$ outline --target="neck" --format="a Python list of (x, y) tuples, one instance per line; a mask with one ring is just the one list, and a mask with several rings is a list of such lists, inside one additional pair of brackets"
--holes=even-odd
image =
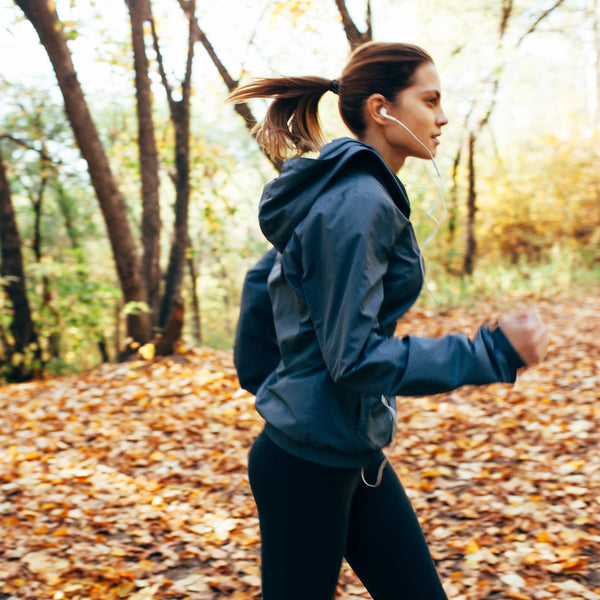
[(380, 155), (392, 172), (398, 173), (405, 163), (406, 157), (399, 157), (392, 152), (385, 140), (378, 135), (371, 135), (367, 132), (365, 135), (359, 138), (360, 141), (373, 147)]

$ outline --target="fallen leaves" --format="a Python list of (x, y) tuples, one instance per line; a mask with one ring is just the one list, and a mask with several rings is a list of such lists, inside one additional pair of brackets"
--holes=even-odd
[[(595, 333), (600, 322), (600, 306), (597, 295), (574, 303), (541, 303), (540, 310), (551, 332), (551, 345), (546, 362), (522, 373), (514, 386), (471, 387), (438, 397), (413, 399), (402, 402), (400, 416), (405, 425), (399, 433), (392, 460), (403, 479), (424, 526), (442, 574), (450, 574), (446, 582), (450, 594), (458, 598), (516, 597), (539, 598), (572, 598), (575, 583), (581, 598), (600, 598), (600, 521), (597, 516), (600, 505), (600, 457), (597, 452), (600, 433), (600, 341)], [(475, 329), (480, 321), (477, 316), (453, 313), (436, 318), (433, 325), (443, 331)], [(423, 328), (432, 328), (432, 323), (423, 321)]]
[(0, 598), (33, 598), (193, 598), (197, 600), (230, 597), (230, 590), (251, 589), (246, 598), (257, 594), (259, 533), (245, 468), (248, 444), (261, 428), (250, 397), (239, 390), (229, 353), (198, 351), (164, 361), (106, 366), (82, 376), (1, 388), (0, 397), (3, 412), (0, 477), (0, 522), (4, 543), (0, 555)]
[[(262, 426), (249, 395), (239, 390), (229, 353), (197, 349), (168, 359), (105, 366), (79, 376), (0, 388), (0, 534), (0, 598), (7, 600), (77, 600), (248, 599), (260, 597), (259, 530), (246, 473), (247, 451)], [(553, 336), (547, 362), (523, 373), (514, 386), (473, 387), (434, 397), (399, 399), (399, 429), (397, 441), (388, 451), (420, 518), (449, 595), (458, 600), (475, 600), (487, 598), (548, 599), (600, 599), (600, 402), (599, 304), (597, 295), (575, 302), (544, 302), (539, 308)], [(417, 310), (400, 327), (431, 336), (454, 330), (472, 331), (491, 315), (460, 310), (434, 316)], [(346, 565), (340, 579), (338, 598), (346, 600), (369, 597)]]

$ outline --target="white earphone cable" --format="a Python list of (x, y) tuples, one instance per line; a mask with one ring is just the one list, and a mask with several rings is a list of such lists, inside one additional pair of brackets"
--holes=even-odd
[[(426, 210), (427, 216), (435, 223), (435, 227), (433, 231), (420, 246), (422, 251), (436, 236), (447, 215), (447, 211), (445, 199), (443, 191), (443, 181), (440, 171), (433, 155), (427, 146), (403, 123), (394, 117), (388, 114), (384, 106), (381, 110), (381, 115), (386, 118), (395, 122), (404, 128), (428, 153), (435, 170), (439, 182), (433, 177), (425, 164), (424, 168), (429, 178), (436, 188), (438, 197), (434, 204)], [(429, 287), (425, 274), (425, 269), (423, 256), (421, 251), (420, 263), (424, 284), (428, 292), (439, 308), (440, 304), (438, 299)], [(434, 213), (441, 204), (442, 214), (438, 219)]]

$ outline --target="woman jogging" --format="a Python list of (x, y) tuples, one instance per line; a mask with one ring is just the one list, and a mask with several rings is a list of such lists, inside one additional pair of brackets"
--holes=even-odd
[[(425, 278), (422, 259), (409, 218), (410, 204), (404, 187), (396, 175), (408, 156), (433, 160), (446, 119), (441, 104), (441, 86), (432, 58), (423, 50), (410, 44), (369, 42), (354, 51), (339, 80), (310, 77), (262, 79), (234, 91), (230, 100), (240, 102), (256, 98), (273, 98), (263, 123), (256, 129), (257, 139), (272, 157), (287, 158), (280, 176), (265, 187), (259, 210), (261, 229), (273, 247), (246, 277), (235, 349), (235, 360), (241, 385), (256, 395), (256, 408), (267, 424), (249, 454), (249, 477), (260, 520), (263, 600), (332, 600), (344, 556), (375, 600), (442, 600), (446, 597), (416, 516), (398, 478), (382, 452), (396, 434), (396, 395), (423, 395), (443, 392), (468, 384), (515, 381), (517, 370), (544, 358), (548, 335), (535, 310), (521, 309), (500, 317), (497, 328), (482, 327), (472, 341), (460, 334), (436, 339), (408, 336), (402, 339), (393, 336), (397, 321), (417, 299)], [(339, 95), (339, 112), (353, 136), (324, 144), (318, 118), (318, 101), (328, 90)], [(301, 157), (309, 151), (320, 151), (318, 158)]]

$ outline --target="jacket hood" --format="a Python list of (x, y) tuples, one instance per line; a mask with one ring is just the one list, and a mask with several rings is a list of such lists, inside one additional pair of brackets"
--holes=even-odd
[(286, 161), (280, 175), (265, 186), (259, 205), (259, 222), (263, 233), (278, 251), (282, 252), (296, 228), (305, 217), (316, 200), (344, 169), (351, 165), (355, 171), (372, 173), (384, 184), (398, 208), (408, 217), (410, 213), (409, 201), (404, 188), (395, 174), (389, 169), (375, 149), (365, 143), (349, 138), (341, 138), (324, 146), (318, 158), (293, 158)]

